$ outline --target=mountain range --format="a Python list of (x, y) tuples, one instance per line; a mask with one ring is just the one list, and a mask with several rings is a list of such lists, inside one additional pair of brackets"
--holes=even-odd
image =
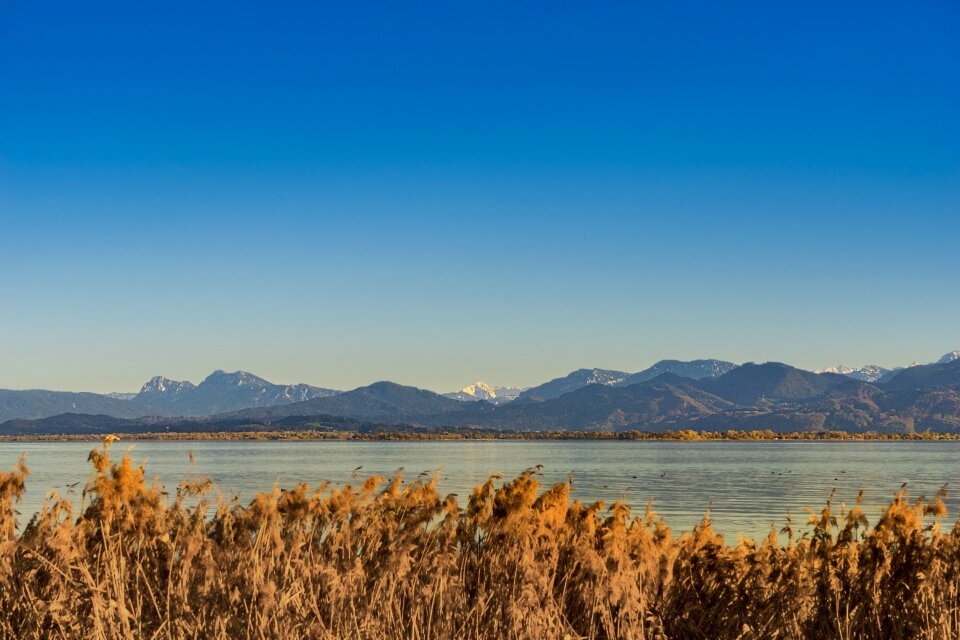
[(673, 374), (677, 376), (699, 380), (701, 379), (718, 377), (736, 368), (735, 363), (714, 359), (701, 359), (692, 361), (662, 360), (647, 369), (628, 376), (617, 385), (627, 386), (655, 378), (665, 373)]
[(518, 395), (518, 400), (530, 400), (541, 401), (559, 397), (564, 394), (589, 385), (613, 385), (623, 382), (630, 374), (624, 372), (600, 369), (579, 369), (563, 377), (556, 378), (540, 385), (527, 389)]
[(557, 378), (538, 386), (526, 390), (519, 394), (518, 399), (543, 401), (555, 398), (588, 385), (627, 386), (655, 378), (660, 375), (667, 373), (694, 379), (699, 379), (717, 377), (737, 367), (734, 363), (712, 359), (692, 360), (694, 361), (661, 360), (645, 370), (632, 374), (619, 371), (600, 369), (579, 369), (561, 378)]
[(115, 393), (111, 394), (78, 393), (41, 390), (28, 390), (22, 391), (0, 390), (0, 421), (15, 419), (37, 419), (65, 413), (102, 414), (122, 418), (131, 418), (145, 416), (205, 416), (248, 408), (286, 404), (333, 395), (340, 392), (304, 384), (276, 385), (245, 371), (227, 372), (218, 370), (212, 373), (199, 384), (157, 376), (146, 382), (137, 394)]
[[(896, 367), (892, 369), (883, 368), (877, 365), (867, 365), (857, 368), (840, 365), (815, 370), (814, 373), (833, 373), (843, 375), (868, 382), (888, 382), (898, 373), (906, 368), (915, 367), (921, 363), (914, 362), (907, 367)], [(945, 354), (933, 364), (946, 364), (960, 359), (960, 350), (954, 350)]]
[(955, 361), (960, 359), (960, 350), (954, 350), (949, 352), (943, 356), (938, 360), (936, 364), (947, 364)]
[[(146, 383), (134, 397), (35, 390), (0, 392), (0, 434), (60, 429), (75, 433), (122, 422), (131, 430), (159, 429), (206, 430), (216, 425), (247, 425), (256, 428), (323, 420), (357, 421), (376, 424), (493, 429), (640, 429), (644, 430), (758, 428), (780, 431), (833, 429), (855, 431), (960, 431), (960, 358), (949, 353), (935, 363), (889, 371), (884, 377), (868, 381), (841, 367), (817, 373), (774, 362), (736, 365), (721, 360), (661, 361), (636, 374), (600, 369), (581, 369), (523, 392), (476, 383), (458, 392), (443, 394), (384, 381), (343, 393), (303, 384), (277, 385), (248, 373), (215, 371), (198, 385), (157, 376)], [(502, 396), (518, 392), (513, 402)]]
[(780, 363), (747, 363), (718, 376), (695, 379), (668, 373), (631, 385), (593, 383), (545, 400), (526, 398), (495, 406), (485, 401), (461, 402), (424, 390), (382, 382), (336, 396), (292, 405), (248, 410), (230, 416), (268, 424), (273, 419), (316, 414), (438, 427), (532, 430), (640, 430), (749, 428), (778, 431), (867, 430), (896, 433), (923, 431), (960, 431), (960, 360), (947, 364), (923, 365), (904, 370), (888, 385), (871, 384), (837, 374), (817, 374)]
[(478, 381), (465, 387), (459, 391), (442, 394), (449, 398), (462, 401), (473, 401), (484, 400), (497, 404), (511, 401), (517, 398), (526, 389), (518, 387), (492, 387), (482, 380)]
[(283, 385), (274, 384), (245, 371), (227, 372), (216, 370), (195, 387), (191, 382), (170, 380), (161, 376), (154, 377), (144, 385), (132, 401), (157, 410), (161, 415), (184, 416), (202, 416), (228, 412), (253, 407), (275, 406), (307, 401), (312, 399), (337, 395), (338, 391), (303, 384)]
[(836, 366), (815, 370), (814, 373), (822, 374), (826, 373), (844, 375), (859, 380), (867, 382), (877, 382), (893, 376), (890, 375), (902, 369), (900, 368), (894, 370), (888, 369), (875, 365), (867, 365), (857, 368), (848, 367), (843, 365)]

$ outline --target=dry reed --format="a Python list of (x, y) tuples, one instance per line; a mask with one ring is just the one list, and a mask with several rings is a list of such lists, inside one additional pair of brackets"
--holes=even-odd
[(463, 508), (437, 491), (437, 478), (403, 483), (400, 478), (369, 477), (357, 487), (305, 486), (262, 493), (245, 506), (218, 496), (208, 480), (183, 482), (172, 497), (145, 482), (143, 468), (133, 464), (128, 453), (114, 463), (108, 441), (89, 455), (93, 468), (79, 509), (55, 493), (19, 532), (15, 507), (29, 473), (22, 460), (9, 472), (0, 472), (0, 638), (631, 638), (960, 638), (960, 524), (945, 532), (937, 523), (946, 513), (940, 496), (911, 501), (903, 490), (871, 527), (859, 507), (837, 511), (829, 501), (799, 536), (791, 525), (760, 542), (727, 543), (712, 530), (708, 517), (692, 531), (676, 537), (650, 508), (636, 517), (624, 503), (586, 505), (571, 499), (569, 483), (542, 489), (532, 471), (502, 484), (494, 477), (475, 489)]

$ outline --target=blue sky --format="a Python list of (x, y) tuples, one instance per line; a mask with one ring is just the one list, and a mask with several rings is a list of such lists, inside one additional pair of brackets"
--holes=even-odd
[(895, 365), (932, 359), (960, 345), (960, 14), (957, 3), (490, 2), (286, 3), (81, 3), (4, 0), (0, 13), (0, 387), (130, 391), (154, 373), (197, 381), (216, 368), (249, 370), (273, 380), (349, 388), (383, 378), (446, 391), (482, 378), (496, 384), (532, 385), (581, 366), (640, 370), (659, 358), (719, 357), (739, 362), (779, 360), (810, 368), (838, 363)]

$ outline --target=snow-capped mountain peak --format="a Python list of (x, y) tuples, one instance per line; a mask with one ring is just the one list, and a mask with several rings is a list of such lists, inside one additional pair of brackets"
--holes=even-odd
[(567, 377), (578, 378), (583, 381), (583, 385), (599, 384), (612, 386), (618, 384), (629, 375), (623, 372), (594, 368), (592, 369), (581, 369), (574, 372)]
[(460, 392), (480, 399), (492, 399), (497, 397), (495, 389), (483, 381), (479, 380), (473, 384), (463, 388)]
[(960, 350), (953, 350), (940, 358), (937, 362), (937, 364), (947, 364), (955, 361), (960, 359)]
[(154, 408), (170, 414), (187, 416), (206, 415), (254, 407), (262, 407), (306, 401), (314, 398), (335, 395), (337, 391), (315, 387), (305, 384), (284, 385), (274, 384), (249, 372), (216, 370), (208, 376), (197, 386), (189, 382), (171, 380), (162, 376), (157, 376), (148, 381), (134, 399), (142, 401)]
[(239, 370), (232, 372), (228, 372), (221, 370), (216, 370), (201, 382), (201, 386), (237, 387), (250, 386), (261, 388), (271, 386), (271, 383), (260, 377), (245, 371)]
[(815, 370), (814, 373), (819, 374), (829, 373), (843, 375), (847, 375), (857, 370), (854, 368), (842, 365), (838, 365)]
[(491, 386), (482, 380), (478, 381), (465, 387), (459, 391), (441, 394), (446, 397), (462, 401), (478, 401), (482, 400), (496, 404), (500, 404), (514, 400), (524, 389), (516, 387)]
[(842, 365), (837, 365), (831, 367), (815, 370), (814, 373), (821, 374), (826, 373), (844, 375), (857, 380), (872, 383), (878, 381), (892, 371), (876, 365), (868, 365), (858, 368), (854, 368)]
[(140, 394), (165, 394), (176, 395), (195, 388), (193, 384), (189, 382), (173, 380), (162, 376), (155, 376), (145, 383), (140, 390)]

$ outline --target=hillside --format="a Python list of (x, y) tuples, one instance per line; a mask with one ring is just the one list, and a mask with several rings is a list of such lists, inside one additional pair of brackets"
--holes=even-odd
[[(0, 391), (1, 417), (19, 419), (6, 422), (6, 429), (54, 433), (58, 429), (68, 433), (152, 430), (228, 430), (245, 425), (260, 430), (335, 420), (401, 428), (418, 425), (431, 428), (459, 427), (507, 430), (585, 430), (768, 429), (779, 432), (836, 430), (858, 432), (911, 433), (921, 431), (960, 432), (960, 360), (944, 358), (944, 362), (900, 369), (887, 383), (869, 383), (844, 373), (814, 373), (776, 362), (736, 366), (716, 360), (662, 361), (633, 376), (610, 370), (583, 369), (536, 387), (512, 402), (497, 403), (496, 390), (483, 382), (468, 386), (462, 393), (472, 401), (384, 381), (343, 393), (302, 385), (275, 385), (246, 372), (215, 372), (198, 385), (157, 377), (148, 382), (133, 401), (94, 394), (36, 391)], [(633, 380), (666, 370), (653, 378), (629, 384)], [(190, 415), (204, 411), (218, 411), (212, 415)]]
[(528, 400), (543, 401), (558, 397), (564, 394), (586, 386), (595, 384), (606, 385), (617, 385), (627, 378), (629, 374), (619, 371), (595, 369), (579, 369), (565, 376), (553, 379), (540, 385), (527, 389), (518, 395), (517, 400)]
[(736, 368), (734, 363), (713, 359), (702, 359), (690, 361), (668, 360), (661, 360), (647, 369), (629, 376), (619, 383), (620, 386), (627, 386), (652, 379), (666, 373), (692, 379), (714, 378), (722, 375)]
[(960, 388), (960, 358), (948, 361), (925, 365), (919, 365), (906, 368), (900, 371), (885, 383), (885, 388), (894, 391), (915, 390), (919, 389), (926, 390), (940, 388)]
[(274, 419), (283, 417), (319, 414), (364, 419), (382, 419), (394, 422), (400, 422), (412, 418), (439, 414), (464, 408), (464, 403), (429, 391), (390, 382), (382, 381), (333, 396), (313, 399), (308, 401), (267, 408), (250, 409), (229, 414), (233, 417), (259, 419)]
[(39, 390), (8, 390), (0, 389), (0, 422), (15, 419), (35, 419), (70, 412), (86, 414), (108, 414), (116, 417), (131, 418), (159, 413), (157, 408), (144, 402), (119, 399), (93, 393), (82, 393)]
[(848, 378), (835, 374), (816, 374), (781, 363), (771, 362), (762, 364), (746, 363), (715, 379), (703, 381), (703, 388), (738, 405), (751, 406), (772, 402), (805, 400), (819, 396), (830, 390), (848, 382)]
[(335, 395), (338, 391), (302, 384), (278, 385), (245, 371), (227, 372), (220, 370), (213, 372), (198, 385), (187, 382), (170, 380), (159, 376), (148, 381), (133, 400), (159, 408), (165, 415), (188, 416), (204, 416), (256, 407), (266, 407), (287, 404)]
[(433, 417), (433, 422), (461, 425), (487, 426), (506, 429), (588, 429), (615, 430), (640, 425), (651, 427), (670, 421), (682, 421), (732, 407), (730, 403), (703, 391), (682, 378), (665, 374), (653, 380), (626, 387), (598, 384), (590, 385), (542, 402), (517, 402), (499, 407), (486, 407), (479, 411), (463, 411), (456, 414)]
[(66, 392), (43, 390), (0, 390), (0, 422), (16, 419), (31, 420), (69, 413), (112, 416), (118, 418), (135, 418), (145, 416), (176, 416), (197, 417), (211, 415), (253, 407), (274, 406), (334, 395), (340, 392), (304, 384), (284, 385), (273, 384), (255, 375), (241, 371), (229, 373), (217, 370), (198, 385), (157, 376), (146, 382), (136, 394), (120, 393), (106, 394)]

